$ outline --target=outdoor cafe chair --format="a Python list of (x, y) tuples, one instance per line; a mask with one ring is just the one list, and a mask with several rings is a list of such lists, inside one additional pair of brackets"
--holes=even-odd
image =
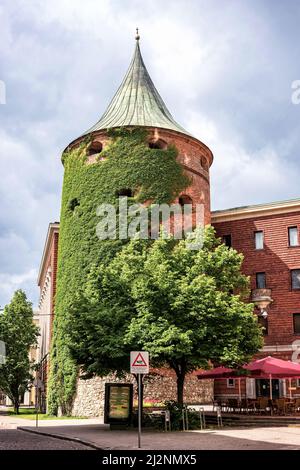
[(248, 400), (246, 399), (241, 399), (240, 404), (240, 411), (239, 409), (240, 413), (246, 412), (247, 414), (248, 412)]
[(300, 398), (296, 398), (295, 405), (295, 412), (299, 413), (300, 411)]
[(285, 403), (286, 413), (291, 414), (295, 414), (296, 410), (296, 401), (292, 399), (285, 399)]
[(282, 399), (276, 399), (274, 403), (274, 412), (277, 414), (281, 415), (285, 415), (286, 413), (286, 403), (284, 398), (280, 398)]
[(264, 397), (260, 397), (259, 399), (258, 397), (256, 408), (257, 406), (257, 410), (260, 414), (269, 412), (270, 411), (271, 413), (271, 407), (269, 401), (269, 399)]
[(238, 404), (238, 400), (235, 398), (231, 398), (233, 399), (228, 399), (227, 406), (227, 411), (230, 412), (236, 412), (239, 408)]

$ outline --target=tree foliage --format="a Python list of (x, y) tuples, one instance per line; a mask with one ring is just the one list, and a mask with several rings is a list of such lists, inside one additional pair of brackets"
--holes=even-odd
[(14, 409), (18, 414), (20, 396), (27, 390), (32, 380), (31, 369), (31, 364), (29, 358), (29, 350), (36, 345), (39, 332), (38, 327), (33, 324), (33, 315), (32, 304), (27, 300), (26, 295), (22, 290), (17, 290), (14, 295), (10, 303), (4, 308), (4, 312), (0, 316), (0, 339), (5, 342), (6, 350), (6, 361), (4, 365), (0, 366), (0, 389), (10, 398), (13, 403)]
[(209, 363), (235, 366), (245, 363), (262, 345), (261, 329), (253, 312), (253, 304), (248, 303), (248, 278), (241, 273), (242, 255), (228, 248), (217, 239), (213, 227), (206, 227), (204, 234), (196, 233), (197, 238), (202, 237), (203, 247), (192, 251), (189, 240), (177, 240), (161, 237), (157, 241), (131, 240), (108, 265), (96, 267), (91, 271), (86, 290), (70, 305), (73, 313), (69, 331), (69, 339), (74, 358), (89, 376), (95, 374), (103, 375), (112, 370), (128, 369), (128, 354), (131, 349), (149, 350), (152, 366), (169, 365), (177, 374), (178, 401), (182, 403), (184, 382), (186, 374), (200, 367), (207, 367)]

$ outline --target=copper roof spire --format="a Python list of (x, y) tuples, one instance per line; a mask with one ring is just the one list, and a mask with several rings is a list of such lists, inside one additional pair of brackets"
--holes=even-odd
[(92, 127), (84, 133), (84, 135), (94, 131), (110, 128), (132, 126), (143, 126), (156, 127), (174, 130), (189, 135), (173, 118), (155, 87), (147, 70), (142, 57), (139, 44), (140, 37), (138, 27), (135, 35), (136, 43), (134, 55), (124, 79), (108, 107), (98, 122)]

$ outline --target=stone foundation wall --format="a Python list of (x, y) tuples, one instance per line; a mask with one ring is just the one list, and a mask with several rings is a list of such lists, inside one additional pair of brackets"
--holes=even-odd
[[(104, 399), (105, 383), (114, 383), (118, 382), (134, 384), (134, 398), (137, 398), (136, 382), (133, 376), (128, 374), (123, 379), (117, 378), (112, 374), (103, 378), (97, 377), (87, 380), (78, 379), (76, 396), (74, 402), (72, 413), (75, 416), (84, 416), (91, 417), (102, 416), (104, 413)], [(176, 378), (175, 374), (168, 370), (158, 372), (154, 371), (148, 375), (144, 377), (144, 401), (149, 402), (162, 402), (166, 400), (176, 400)], [(213, 380), (198, 380), (196, 376), (188, 375), (185, 382), (184, 397), (186, 403), (197, 404), (211, 403), (213, 396)]]

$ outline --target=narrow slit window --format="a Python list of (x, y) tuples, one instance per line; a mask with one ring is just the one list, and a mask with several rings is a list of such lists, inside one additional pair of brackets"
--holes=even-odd
[(293, 319), (294, 333), (296, 334), (300, 334), (300, 313), (297, 313), (293, 315)]
[(295, 270), (291, 270), (291, 280), (292, 290), (300, 290), (300, 269), (293, 269)]
[(263, 231), (256, 231), (255, 234), (255, 249), (259, 250), (264, 248), (264, 235)]
[(232, 239), (231, 234), (227, 234), (229, 235), (225, 235), (222, 237), (223, 243), (224, 244), (228, 247), (232, 247)]
[(256, 288), (258, 289), (262, 289), (266, 288), (266, 273), (264, 272), (260, 272), (256, 273)]
[(289, 227), (288, 230), (289, 242), (289, 246), (297, 246), (299, 245), (298, 240), (298, 229), (295, 225), (295, 227)]

